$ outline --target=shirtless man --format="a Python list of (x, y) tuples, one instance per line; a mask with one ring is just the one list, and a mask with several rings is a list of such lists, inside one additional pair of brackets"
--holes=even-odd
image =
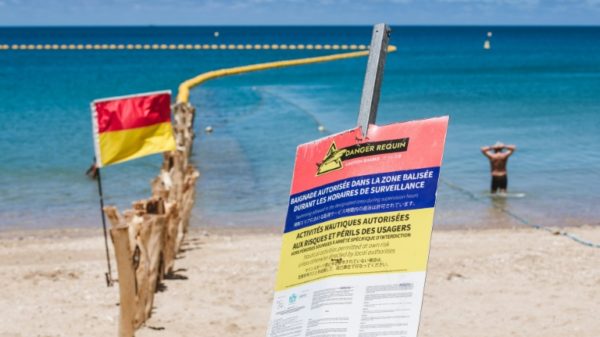
[(506, 193), (507, 187), (507, 172), (506, 167), (508, 159), (516, 149), (516, 145), (505, 145), (498, 141), (494, 146), (485, 146), (481, 148), (482, 153), (489, 159), (491, 167), (491, 174), (492, 178), (491, 187), (491, 193), (494, 194), (498, 192), (502, 193)]

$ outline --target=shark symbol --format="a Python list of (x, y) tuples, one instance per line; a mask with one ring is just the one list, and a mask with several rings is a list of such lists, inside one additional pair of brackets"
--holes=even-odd
[(330, 147), (325, 157), (321, 163), (317, 163), (318, 170), (317, 171), (317, 175), (319, 175), (342, 168), (343, 167), (342, 160), (342, 156), (348, 151), (345, 149), (339, 149), (338, 151), (334, 141)]

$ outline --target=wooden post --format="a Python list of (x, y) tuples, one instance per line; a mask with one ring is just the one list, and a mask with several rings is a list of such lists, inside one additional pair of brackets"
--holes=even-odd
[(361, 127), (362, 134), (363, 138), (367, 136), (368, 128), (369, 124), (374, 124), (376, 121), (377, 110), (380, 96), (381, 84), (383, 77), (384, 69), (391, 30), (389, 26), (383, 23), (374, 26), (373, 30), (367, 67), (363, 88), (357, 125)]
[(166, 203), (165, 207), (167, 220), (163, 244), (163, 275), (170, 274), (174, 268), (174, 263), (177, 252), (175, 249), (177, 234), (177, 230), (179, 227), (179, 222), (181, 221), (180, 210), (180, 206), (177, 201), (170, 203)]
[(188, 165), (184, 175), (184, 182), (183, 191), (181, 197), (181, 222), (180, 220), (175, 246), (175, 251), (179, 252), (182, 244), (188, 231), (192, 210), (195, 200), (195, 196), (196, 192), (195, 188), (195, 184), (200, 173), (192, 166)]
[(150, 239), (152, 216), (148, 215), (144, 215), (140, 230), (136, 238), (136, 246), (139, 251), (139, 263), (135, 271), (137, 288), (136, 305), (136, 311), (134, 319), (134, 327), (137, 329), (145, 322), (148, 317), (146, 315), (146, 306), (150, 296), (150, 258), (147, 248), (147, 244)]
[(146, 304), (145, 315), (148, 319), (151, 315), (152, 308), (154, 301), (154, 295), (157, 289), (157, 286), (161, 276), (160, 265), (160, 260), (162, 253), (162, 245), (166, 220), (166, 216), (162, 214), (156, 216), (151, 224), (151, 232), (147, 247), (150, 261), (149, 285), (150, 287), (149, 292), (150, 296)]
[(119, 287), (120, 303), (119, 337), (134, 337), (134, 332), (135, 299), (136, 293), (135, 278), (135, 274), (129, 240), (128, 226), (122, 222), (115, 207), (105, 207), (104, 210), (112, 225), (110, 232), (113, 240), (117, 265)]

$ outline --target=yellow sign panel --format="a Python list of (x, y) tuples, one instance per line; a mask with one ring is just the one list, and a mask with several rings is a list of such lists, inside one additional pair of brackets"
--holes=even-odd
[(434, 212), (433, 207), (411, 211), (371, 214), (342, 218), (322, 223), (306, 229), (284, 234), (276, 290), (282, 290), (303, 283), (335, 275), (425, 271), (426, 269), (433, 216)]

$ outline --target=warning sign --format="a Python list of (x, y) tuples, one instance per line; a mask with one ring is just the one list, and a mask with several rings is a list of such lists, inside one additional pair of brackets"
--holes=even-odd
[(298, 147), (276, 285), (276, 290), (268, 333), (268, 337), (323, 336), (416, 336), (423, 293), (435, 204), (435, 198), (448, 121), (447, 116), (432, 119), (381, 126), (370, 125), (366, 139), (362, 139), (359, 128), (318, 140)]

